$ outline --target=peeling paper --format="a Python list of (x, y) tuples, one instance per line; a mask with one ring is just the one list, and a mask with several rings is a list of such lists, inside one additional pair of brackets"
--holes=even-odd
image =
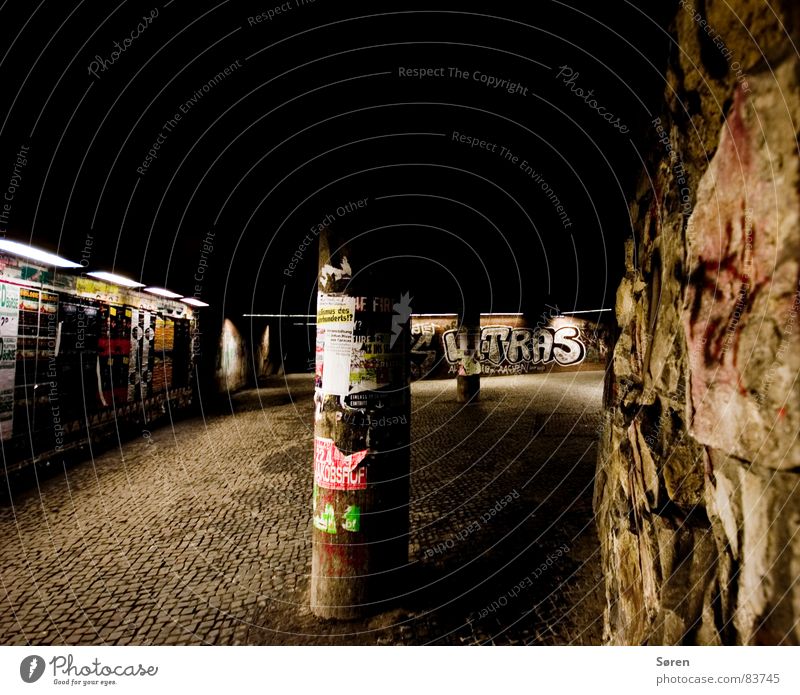
[(315, 421), (320, 421), (323, 415), (324, 395), (320, 388), (315, 388), (314, 399), (314, 417)]
[(323, 285), (328, 285), (332, 280), (334, 281), (346, 278), (350, 278), (352, 271), (347, 258), (343, 256), (342, 259), (342, 267), (338, 268), (329, 264), (325, 264), (320, 271), (320, 277)]

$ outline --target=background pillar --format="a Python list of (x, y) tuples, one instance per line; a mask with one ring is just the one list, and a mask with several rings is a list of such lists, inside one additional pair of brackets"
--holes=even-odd
[(463, 403), (477, 402), (479, 397), (481, 368), (480, 361), (480, 342), (481, 338), (480, 315), (477, 304), (466, 307), (462, 315), (461, 326), (456, 337), (461, 357), (456, 380), (457, 400)]

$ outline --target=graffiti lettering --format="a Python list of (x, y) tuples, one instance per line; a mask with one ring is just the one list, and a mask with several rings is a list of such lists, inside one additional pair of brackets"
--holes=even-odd
[(502, 373), (497, 367), (504, 366), (548, 364), (555, 361), (560, 366), (574, 365), (583, 361), (586, 356), (586, 349), (577, 326), (566, 326), (556, 329), (547, 327), (527, 328), (513, 328), (509, 326), (487, 326), (482, 329), (477, 354), (467, 347), (466, 333), (457, 329), (447, 331), (443, 334), (444, 354), (447, 362), (452, 365), (461, 363), (467, 355), (481, 363), (484, 373)]
[(528, 341), (531, 332), (527, 329), (512, 329), (509, 343), (507, 351), (508, 361), (514, 364), (521, 362), (527, 362), (532, 360), (533, 353), (531, 344)]
[(586, 349), (580, 338), (580, 330), (574, 326), (564, 326), (555, 331), (553, 339), (553, 355), (556, 362), (561, 366), (579, 363), (583, 361), (586, 355)]
[(412, 378), (420, 378), (425, 376), (432, 370), (436, 363), (437, 353), (434, 341), (436, 337), (436, 331), (435, 327), (432, 323), (420, 324), (413, 323), (411, 328), (412, 344), (410, 349), (411, 353), (411, 364)]
[(509, 335), (512, 329), (507, 326), (490, 326), (482, 329), (481, 334), (479, 360), (483, 359), (492, 364), (499, 365), (506, 359), (506, 347), (509, 341)]

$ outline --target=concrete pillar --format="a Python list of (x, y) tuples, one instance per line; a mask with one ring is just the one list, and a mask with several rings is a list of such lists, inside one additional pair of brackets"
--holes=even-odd
[(477, 306), (469, 306), (462, 313), (461, 324), (457, 336), (457, 341), (461, 357), (456, 380), (457, 401), (464, 403), (475, 403), (479, 400), (481, 366), (479, 361), (480, 355), (480, 341), (481, 337), (480, 316)]
[(348, 246), (339, 246), (336, 236), (326, 229), (320, 236), (320, 271), (318, 284), (314, 450), (313, 529), (311, 608), (314, 614), (322, 618), (350, 619), (385, 609), (402, 589), (401, 581), (408, 563), (410, 440), (409, 296), (383, 291), (376, 278), (357, 272), (357, 257)]

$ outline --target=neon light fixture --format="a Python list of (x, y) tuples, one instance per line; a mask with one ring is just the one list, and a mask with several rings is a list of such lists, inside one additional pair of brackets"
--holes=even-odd
[(66, 268), (77, 268), (82, 266), (59, 256), (37, 248), (6, 239), (0, 240), (0, 249), (16, 255), (51, 266)]
[(87, 273), (87, 275), (107, 282), (125, 287), (134, 288), (144, 287), (144, 283), (138, 282), (126, 277), (103, 271), (95, 271)]
[(193, 297), (186, 297), (180, 300), (180, 301), (189, 305), (197, 307), (207, 307), (210, 305), (206, 303)]
[(154, 287), (145, 287), (143, 291), (152, 294), (172, 299), (177, 299), (182, 297), (183, 295), (176, 293), (164, 288)]

